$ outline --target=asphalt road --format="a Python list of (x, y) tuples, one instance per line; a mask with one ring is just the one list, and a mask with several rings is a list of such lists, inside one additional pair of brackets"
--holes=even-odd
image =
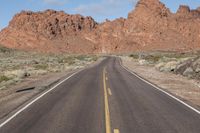
[(0, 128), (0, 133), (200, 133), (200, 115), (184, 105), (146, 83), (122, 68), (118, 59), (113, 57), (109, 57), (94, 67), (87, 68), (73, 76), (35, 102), (12, 119)]

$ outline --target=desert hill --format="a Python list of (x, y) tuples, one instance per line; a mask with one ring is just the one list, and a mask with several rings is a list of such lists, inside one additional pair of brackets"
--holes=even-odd
[(43, 12), (37, 12), (23, 11), (15, 16), (11, 21), (8, 27), (1, 31), (0, 36), (0, 43), (6, 47), (27, 50), (32, 50), (46, 52), (56, 52), (79, 53), (115, 53), (120, 52), (143, 51), (153, 50), (172, 51), (183, 51), (200, 50), (200, 7), (193, 11), (187, 6), (181, 5), (176, 13), (172, 13), (165, 5), (158, 0), (139, 0), (135, 8), (128, 15), (128, 19), (120, 18), (113, 21), (108, 20), (104, 23), (98, 24), (95, 20), (90, 17), (84, 17), (80, 15), (70, 15), (60, 11), (47, 10)]
[(33, 50), (45, 52), (59, 52), (80, 53), (86, 53), (90, 52), (94, 50), (94, 44), (93, 44), (81, 35), (87, 32), (91, 32), (95, 27), (96, 29), (97, 23), (90, 17), (84, 17), (80, 15), (70, 15), (61, 11), (47, 10), (43, 12), (38, 12), (24, 11), (14, 16), (10, 23), (8, 27), (1, 31), (0, 36), (0, 43), (7, 47), (12, 48), (27, 50)]

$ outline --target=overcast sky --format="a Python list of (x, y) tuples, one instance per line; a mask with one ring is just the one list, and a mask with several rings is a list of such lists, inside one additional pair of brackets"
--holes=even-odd
[[(22, 10), (26, 10), (39, 11), (47, 9), (62, 10), (68, 13), (73, 14), (81, 14), (85, 16), (92, 16), (96, 21), (101, 22), (108, 18), (109, 19), (114, 19), (120, 17), (127, 17), (128, 12), (132, 10), (135, 5), (137, 0), (0, 0), (0, 29), (6, 27), (14, 15)], [(171, 12), (175, 12), (180, 4), (186, 4), (193, 8), (200, 6), (200, 0), (160, 0), (168, 7), (173, 11)]]

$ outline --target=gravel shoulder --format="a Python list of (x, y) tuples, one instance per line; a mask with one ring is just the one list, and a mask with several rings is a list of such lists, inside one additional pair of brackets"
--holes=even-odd
[(139, 65), (141, 64), (137, 61), (131, 58), (127, 57), (121, 57), (122, 59), (123, 65), (127, 67), (134, 72), (140, 76), (144, 78), (158, 86), (183, 100), (192, 105), (200, 109), (200, 86), (199, 81), (194, 79), (190, 79), (181, 75), (177, 75), (172, 73), (166, 72), (161, 72), (157, 70), (156, 69), (154, 66), (146, 65)]

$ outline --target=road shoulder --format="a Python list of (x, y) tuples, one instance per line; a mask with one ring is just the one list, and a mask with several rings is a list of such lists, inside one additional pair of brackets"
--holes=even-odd
[(197, 81), (195, 80), (189, 79), (180, 75), (176, 75), (171, 73), (161, 72), (157, 71), (154, 67), (145, 65), (141, 65), (137, 62), (128, 58), (123, 58), (122, 56), (122, 61), (123, 65), (140, 76), (154, 84), (158, 86), (162, 89), (168, 92), (182, 100), (187, 103), (198, 109), (200, 109), (200, 88)]

